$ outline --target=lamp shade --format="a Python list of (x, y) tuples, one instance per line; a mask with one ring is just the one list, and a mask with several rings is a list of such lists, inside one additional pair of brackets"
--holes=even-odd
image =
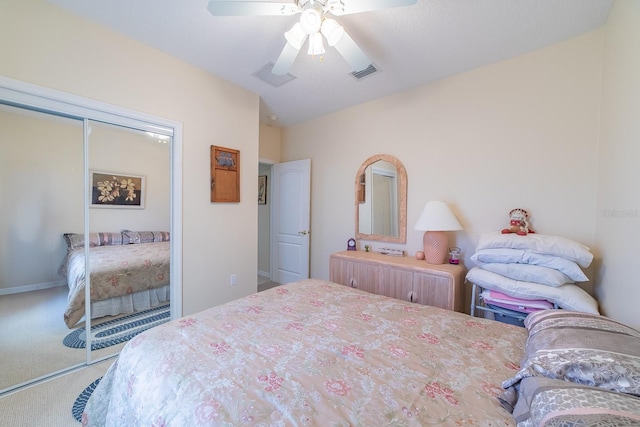
[(444, 202), (438, 201), (430, 201), (425, 206), (414, 228), (425, 231), (423, 238), (424, 253), (426, 262), (430, 264), (443, 264), (447, 252), (448, 238), (445, 231), (453, 231), (462, 229), (461, 225), (455, 216)]
[(415, 230), (428, 231), (451, 231), (462, 230), (463, 228), (453, 213), (452, 213), (447, 204), (441, 201), (430, 201), (425, 206), (414, 228)]
[(309, 43), (308, 54), (313, 56), (314, 55), (321, 55), (325, 53), (325, 50), (323, 45), (322, 36), (318, 31), (317, 33), (309, 35)]
[(321, 32), (326, 38), (329, 45), (333, 47), (341, 40), (344, 34), (344, 28), (338, 24), (338, 22), (332, 19), (325, 19), (322, 24), (321, 28)]
[(304, 32), (300, 23), (296, 23), (289, 31), (285, 32), (285, 37), (288, 43), (292, 46), (297, 50), (301, 48), (307, 37), (307, 34)]

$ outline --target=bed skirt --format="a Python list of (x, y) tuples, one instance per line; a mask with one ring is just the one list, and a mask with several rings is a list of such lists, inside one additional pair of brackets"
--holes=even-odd
[(170, 300), (170, 284), (159, 288), (141, 291), (126, 295), (112, 298), (107, 300), (91, 302), (91, 315), (92, 319), (107, 316), (113, 316), (123, 314), (127, 314), (151, 308)]

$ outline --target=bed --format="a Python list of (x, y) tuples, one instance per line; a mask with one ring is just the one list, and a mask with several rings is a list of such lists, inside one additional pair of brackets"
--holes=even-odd
[[(135, 232), (124, 230), (120, 233), (90, 233), (89, 262), (91, 274), (91, 319), (110, 316), (147, 309), (169, 300), (170, 268), (170, 251), (169, 232)], [(64, 315), (65, 324), (72, 329), (85, 314), (85, 261), (84, 236), (80, 234), (64, 234), (69, 249), (61, 270), (66, 278), (69, 289), (68, 300)]]
[(525, 329), (434, 307), (419, 305), (368, 293), (327, 281), (311, 279), (270, 289), (154, 328), (130, 341), (104, 376), (85, 407), (83, 426), (155, 425), (178, 426), (248, 425), (263, 426), (315, 425), (320, 426), (411, 426), (434, 425), (461, 426), (515, 426), (511, 413), (502, 407), (497, 397), (503, 392), (502, 382), (518, 373), (527, 335)]

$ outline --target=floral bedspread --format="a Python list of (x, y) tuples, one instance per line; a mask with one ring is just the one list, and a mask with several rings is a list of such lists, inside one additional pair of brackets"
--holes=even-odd
[(440, 425), (455, 426), (515, 426), (512, 415), (500, 407), (497, 397), (501, 392), (501, 382), (518, 371), (526, 336), (525, 329), (428, 306), (424, 306), (367, 293), (329, 282), (310, 279), (261, 292), (157, 327), (139, 335), (127, 344), (95, 390), (85, 409), (83, 426), (410, 426)]
[[(144, 290), (153, 289), (170, 284), (170, 242), (163, 242), (123, 245), (112, 245), (91, 247), (89, 251), (89, 263), (91, 274), (91, 301), (99, 301)], [(70, 329), (84, 316), (85, 306), (85, 271), (84, 248), (79, 248), (69, 253), (66, 263), (69, 292), (67, 307), (64, 316), (65, 322)]]

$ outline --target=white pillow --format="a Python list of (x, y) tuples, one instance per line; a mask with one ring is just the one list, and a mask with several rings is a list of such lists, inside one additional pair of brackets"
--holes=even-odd
[(528, 282), (532, 282), (549, 286), (557, 287), (566, 284), (575, 283), (570, 277), (557, 270), (541, 266), (524, 264), (512, 264), (490, 263), (481, 265), (480, 268), (496, 273), (511, 279)]
[(573, 280), (577, 282), (589, 281), (589, 279), (575, 262), (567, 259), (551, 255), (541, 254), (521, 249), (499, 248), (493, 249), (481, 249), (471, 256), (471, 260), (478, 264), (489, 263), (512, 263), (536, 265), (555, 269), (565, 274)]
[(476, 250), (495, 248), (502, 248), (523, 249), (538, 253), (557, 256), (568, 259), (577, 263), (582, 267), (587, 267), (591, 264), (593, 257), (587, 246), (567, 238), (531, 233), (525, 236), (520, 236), (514, 233), (504, 234), (500, 232), (483, 233), (479, 238)]
[(564, 309), (585, 312), (595, 314), (599, 314), (597, 301), (586, 292), (576, 285), (572, 284), (567, 284), (557, 288), (530, 282), (517, 281), (483, 269), (474, 266), (467, 274), (466, 279), (470, 282), (484, 288), (498, 291), (517, 298), (530, 299), (545, 299), (554, 303)]

